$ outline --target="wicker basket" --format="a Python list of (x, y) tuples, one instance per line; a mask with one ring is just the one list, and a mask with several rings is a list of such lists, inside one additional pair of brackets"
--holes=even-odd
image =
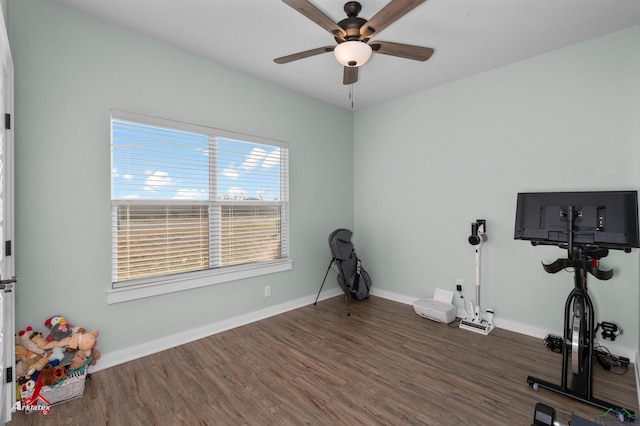
[[(70, 371), (67, 378), (52, 386), (44, 386), (39, 390), (40, 403), (49, 406), (77, 398), (82, 397), (84, 390), (89, 362), (86, 365), (78, 369)], [(21, 390), (20, 395), (23, 403), (29, 402), (34, 396), (34, 389)]]

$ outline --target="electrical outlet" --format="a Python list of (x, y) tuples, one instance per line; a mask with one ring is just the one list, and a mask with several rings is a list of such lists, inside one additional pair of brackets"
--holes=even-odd
[(457, 279), (456, 280), (456, 290), (458, 291), (462, 291), (463, 279), (459, 278)]
[(264, 297), (266, 298), (271, 296), (271, 286), (265, 286), (264, 289)]

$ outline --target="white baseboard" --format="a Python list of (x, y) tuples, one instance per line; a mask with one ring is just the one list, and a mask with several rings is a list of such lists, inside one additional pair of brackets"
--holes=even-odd
[[(209, 336), (311, 304), (315, 301), (315, 295), (311, 295), (288, 302), (207, 325), (183, 332), (110, 353), (103, 353), (99, 362), (91, 368), (90, 372), (95, 372), (162, 351)], [(551, 331), (502, 318), (498, 315), (495, 320), (496, 327), (522, 334), (542, 339), (548, 334), (562, 335), (556, 331)], [(370, 291), (372, 295), (405, 304), (410, 305), (421, 298), (403, 295), (373, 287)], [(608, 341), (606, 346), (613, 353), (634, 360), (636, 366), (640, 365), (637, 352), (625, 347), (612, 345)], [(342, 289), (334, 288), (321, 293), (319, 301), (342, 294)], [(640, 387), (640, 373), (636, 367), (636, 384)], [(463, 308), (458, 313), (459, 318), (466, 316)], [(640, 389), (638, 393), (640, 399)]]
[(422, 298), (418, 297), (415, 297), (403, 295), (388, 291), (379, 289), (375, 287), (372, 287), (369, 294), (383, 298), (401, 303), (408, 304), (412, 304), (416, 301)]
[[(315, 303), (316, 294), (308, 296), (228, 319), (162, 338), (120, 350), (108, 353), (103, 353), (98, 363), (90, 368), (90, 373), (96, 372), (105, 369), (156, 353), (231, 329)], [(319, 301), (342, 294), (342, 290), (338, 287), (320, 293)]]

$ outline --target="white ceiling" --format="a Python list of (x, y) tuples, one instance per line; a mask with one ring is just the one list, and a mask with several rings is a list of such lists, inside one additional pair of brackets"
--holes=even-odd
[[(428, 0), (371, 39), (404, 43), (435, 48), (435, 54), (426, 63), (377, 54), (359, 70), (359, 80), (353, 87), (355, 109), (363, 108), (524, 59), (581, 41), (640, 24), (640, 0)], [(281, 65), (273, 63), (274, 58), (314, 48), (335, 44), (332, 35), (279, 0), (52, 0), (86, 12), (99, 18), (153, 37), (271, 82), (348, 109), (352, 108), (348, 86), (342, 85), (342, 66), (328, 53)], [(342, 9), (346, 0), (311, 0), (316, 6), (336, 22), (346, 17)], [(368, 20), (389, 0), (359, 0), (363, 7), (360, 16)]]

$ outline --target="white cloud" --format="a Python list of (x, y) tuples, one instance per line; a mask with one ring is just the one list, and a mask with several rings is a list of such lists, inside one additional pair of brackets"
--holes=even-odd
[(173, 184), (172, 178), (169, 176), (168, 172), (162, 171), (156, 171), (151, 173), (149, 177), (145, 180), (145, 185), (144, 189), (147, 191), (156, 191), (164, 187), (169, 186)]
[(175, 193), (177, 194), (172, 198), (182, 200), (202, 200), (208, 198), (208, 194), (204, 191), (196, 189), (190, 189), (184, 188), (179, 190)]
[(240, 168), (243, 170), (251, 170), (259, 166), (262, 161), (267, 155), (266, 151), (262, 148), (256, 147), (250, 152)]
[(264, 168), (268, 168), (272, 167), (277, 166), (280, 164), (280, 149), (278, 148), (269, 153), (264, 160), (262, 164), (263, 169)]
[(224, 176), (231, 179), (236, 179), (239, 177), (239, 173), (236, 169), (232, 168), (225, 168), (222, 173), (223, 173)]

